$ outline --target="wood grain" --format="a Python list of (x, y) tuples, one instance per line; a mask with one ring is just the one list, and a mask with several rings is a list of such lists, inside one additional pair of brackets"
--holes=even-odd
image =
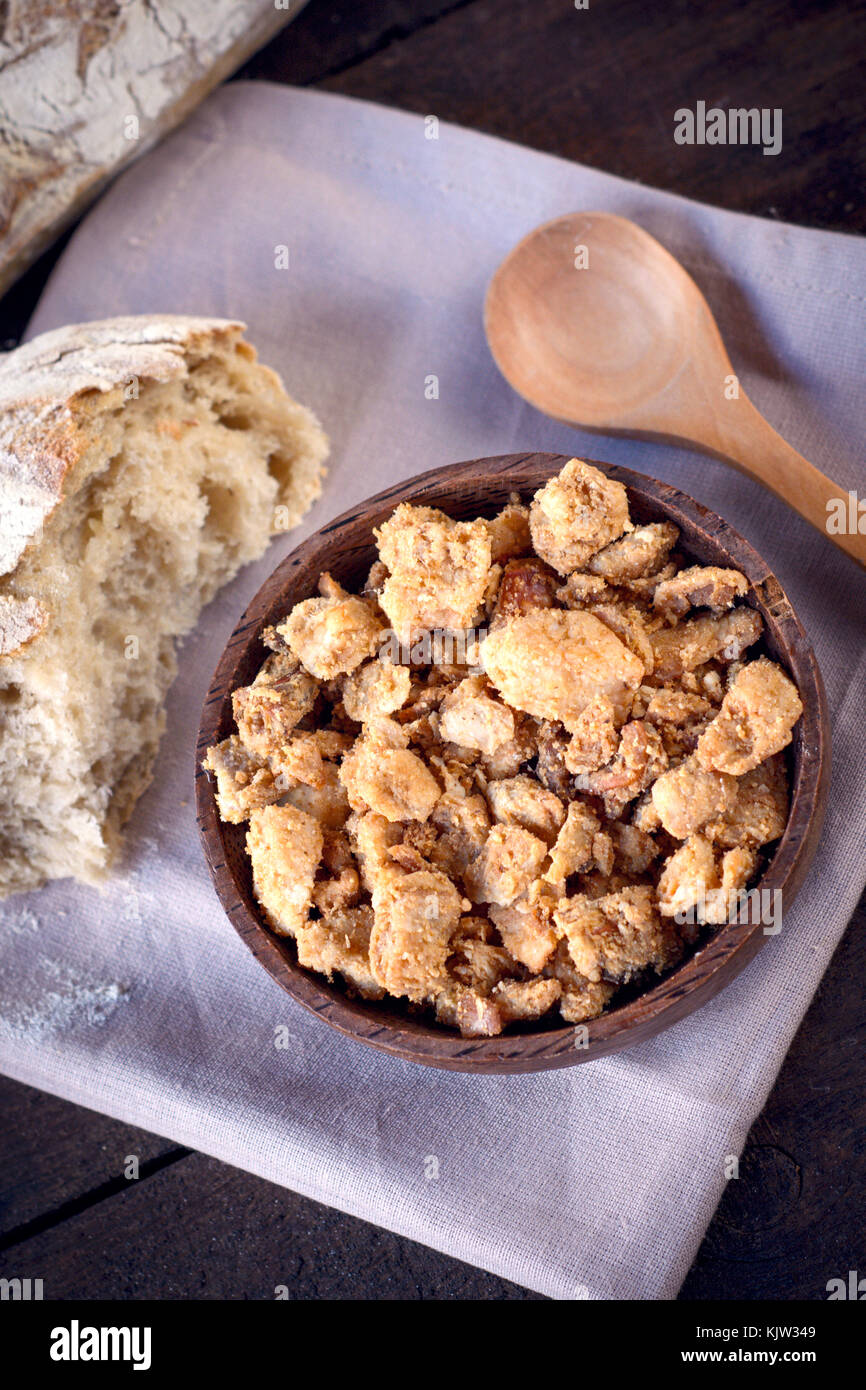
[[(478, 0), (451, 6), (438, 23), (421, 25), (411, 36), (386, 40), (366, 58), (319, 81), (324, 88), (440, 117), (731, 210), (844, 231), (866, 231), (866, 147), (862, 139), (862, 55), (866, 47), (866, 7), (858, 0), (766, 0), (697, 7), (689, 0), (652, 4), (642, 0), (595, 0), (579, 12), (569, 0)], [(783, 109), (783, 146), (779, 155), (766, 157), (754, 146), (676, 145), (673, 139), (674, 112), (703, 98), (708, 106)], [(280, 44), (273, 44), (254, 60), (254, 75), (292, 82), (296, 58)], [(339, 0), (300, 21), (297, 38), (306, 43), (307, 25), (350, 22)]]
[(864, 895), (796, 1036), (766, 1106), (751, 1131), (736, 1180), (731, 1180), (679, 1297), (688, 1300), (719, 1298), (825, 1300), (827, 1281), (855, 1269), (866, 1272), (866, 1229), (862, 1217), (866, 1172), (866, 1090), (863, 1086), (863, 1039), (866, 1034), (866, 997), (860, 985), (866, 966), (866, 899)]
[[(73, 1111), (68, 1102), (0, 1076), (0, 1115), (15, 1116), (15, 1123), (3, 1126), (3, 1175), (13, 1175), (15, 1182), (6, 1181), (0, 1194), (0, 1250), (5, 1250), (13, 1239), (16, 1246), (47, 1218), (50, 1225), (66, 1218), (57, 1214), (74, 1207), (82, 1210), (92, 1195), (114, 1189), (114, 1184), (121, 1180), (128, 1156), (137, 1156), (140, 1165), (152, 1165), (178, 1150), (170, 1141), (88, 1111), (88, 1125), (79, 1127), (69, 1123)], [(34, 1147), (34, 1136), (39, 1135), (39, 1144)]]
[[(260, 589), (232, 633), (206, 696), (198, 742), (196, 784), (197, 813), (206, 858), (221, 904), (244, 942), (274, 979), (299, 1003), (347, 1036), (408, 1060), (448, 1070), (503, 1074), (543, 1070), (588, 1062), (655, 1035), (711, 999), (745, 967), (767, 939), (755, 916), (719, 929), (680, 967), (652, 988), (587, 1024), (588, 1047), (575, 1047), (575, 1029), (551, 1022), (490, 1038), (468, 1039), (414, 1016), (392, 1000), (376, 1004), (349, 998), (341, 987), (297, 966), (293, 944), (268, 931), (252, 891), (251, 867), (245, 850), (245, 826), (224, 825), (217, 813), (211, 779), (200, 766), (207, 749), (233, 731), (230, 692), (252, 680), (266, 654), (260, 635), (264, 627), (277, 623), (294, 604), (315, 594), (319, 575), (326, 569), (348, 588), (358, 588), (376, 555), (373, 533), (402, 501), (438, 507), (455, 517), (493, 516), (515, 489), (526, 499), (567, 461), (565, 455), (519, 454), (471, 461), (432, 471), (387, 490), (324, 526), (287, 557)], [(749, 600), (764, 617), (766, 652), (787, 667), (800, 691), (805, 711), (795, 730), (791, 756), (793, 786), (789, 823), (760, 882), (761, 889), (782, 894), (783, 912), (790, 907), (810, 865), (820, 832), (829, 780), (829, 731), (823, 686), (812, 648), (777, 579), (749, 544), (719, 517), (669, 485), (629, 470), (592, 460), (598, 467), (627, 486), (632, 515), (640, 522), (670, 519), (680, 528), (682, 549), (692, 560), (740, 569), (750, 580)]]
[[(286, 1287), (292, 1300), (364, 1300), (374, 1287), (379, 1300), (469, 1299), (531, 1301), (541, 1296), (421, 1245), (202, 1155), (192, 1154), (125, 1186), (110, 1199), (84, 1208), (33, 1236), (26, 1244), (4, 1252), (0, 1242), (0, 1277), (42, 1278), (45, 1300), (93, 1299), (126, 1300), (167, 1299), (275, 1301), (277, 1286)], [(63, 1102), (67, 1125), (75, 1121), (76, 1108)]]

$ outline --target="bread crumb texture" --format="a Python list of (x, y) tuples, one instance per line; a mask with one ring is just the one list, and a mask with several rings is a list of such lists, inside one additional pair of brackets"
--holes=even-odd
[(258, 363), (239, 323), (182, 316), (140, 316), (70, 326), (43, 335), (0, 359), (0, 769), (4, 792), (0, 814), (0, 897), (69, 875), (94, 884), (104, 877), (119, 849), (121, 828), (150, 780), (164, 721), (163, 701), (177, 671), (176, 640), (193, 628), (201, 609), (240, 567), (261, 555), (272, 532), (295, 526), (319, 492), (328, 442), (314, 415), (287, 395), (277, 374)]

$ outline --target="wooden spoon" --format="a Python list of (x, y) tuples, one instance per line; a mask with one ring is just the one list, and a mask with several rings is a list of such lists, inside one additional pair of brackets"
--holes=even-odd
[[(866, 566), (866, 535), (857, 530), (858, 503), (784, 441), (751, 403), (737, 379), (709, 306), (689, 274), (654, 238), (630, 220), (611, 214), (594, 212), (569, 215), (540, 226), (520, 242), (495, 272), (485, 299), (485, 329), (493, 357), (506, 379), (526, 400), (546, 414), (585, 429), (663, 440), (709, 452), (765, 485), (861, 565)], [(847, 534), (827, 531), (830, 516), (841, 516)]]

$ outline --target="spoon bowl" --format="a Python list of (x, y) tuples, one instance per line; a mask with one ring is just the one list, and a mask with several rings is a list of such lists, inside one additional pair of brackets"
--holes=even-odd
[[(644, 258), (635, 257), (630, 223), (618, 217), (604, 217), (605, 236), (600, 237), (594, 215), (560, 219), (536, 230), (514, 250), (495, 277), (486, 300), (486, 330), (498, 365), (518, 392), (546, 414), (575, 423), (575, 406), (579, 406), (579, 424), (601, 430), (618, 427), (623, 415), (663, 391), (689, 363), (684, 330), (688, 322), (690, 295), (680, 279), (673, 280), (674, 293), (666, 293), (669, 254), (650, 237)], [(563, 280), (562, 267), (571, 263), (574, 272)], [(583, 252), (587, 258), (586, 266), (574, 265)]]

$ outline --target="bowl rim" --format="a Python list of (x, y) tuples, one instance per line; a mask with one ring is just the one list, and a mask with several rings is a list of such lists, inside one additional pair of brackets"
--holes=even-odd
[[(463, 1038), (442, 1026), (395, 1014), (388, 1006), (351, 998), (341, 985), (302, 968), (292, 959), (293, 941), (273, 934), (264, 924), (248, 886), (240, 886), (227, 861), (227, 838), (244, 834), (245, 826), (225, 826), (218, 816), (211, 777), (200, 765), (208, 747), (232, 730), (230, 693), (240, 682), (236, 675), (275, 610), (315, 593), (315, 582), (283, 601), (300, 574), (325, 569), (325, 553), (341, 532), (366, 528), (367, 542), (349, 553), (359, 569), (375, 556), (372, 526), (402, 502), (447, 507), (470, 489), (473, 480), (520, 492), (524, 500), (572, 456), (529, 452), (474, 459), (435, 468), (375, 493), (316, 530), (287, 555), (262, 584), (235, 625), (207, 688), (196, 747), (195, 787), (197, 818), (205, 858), (222, 908), (252, 954), (293, 999), (347, 1037), (408, 1060), (446, 1070), (504, 1074), (551, 1069), (590, 1061), (653, 1036), (703, 1005), (742, 971), (768, 938), (752, 908), (742, 920), (720, 926), (708, 940), (650, 988), (587, 1023), (505, 1033), (494, 1038)], [(822, 678), (812, 646), (781, 584), (757, 551), (721, 517), (672, 485), (622, 466), (585, 459), (628, 489), (630, 507), (664, 515), (688, 534), (687, 555), (703, 548), (744, 572), (751, 585), (746, 599), (758, 608), (800, 690), (804, 710), (798, 729), (794, 786), (786, 829), (755, 889), (782, 892), (783, 918), (805, 877), (817, 846), (829, 786), (829, 724)], [(477, 515), (502, 505), (500, 499), (480, 507)]]

